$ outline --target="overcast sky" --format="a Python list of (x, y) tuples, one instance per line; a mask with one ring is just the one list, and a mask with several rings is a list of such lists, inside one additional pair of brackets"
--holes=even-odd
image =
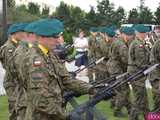
[[(97, 0), (27, 0), (28, 1), (37, 2), (42, 4), (43, 3), (47, 4), (51, 7), (54, 8), (59, 5), (60, 1), (64, 1), (66, 3), (71, 4), (77, 6), (78, 6), (84, 10), (87, 11), (91, 10), (90, 9), (91, 4), (92, 6), (96, 6), (97, 4)], [(119, 6), (120, 6), (124, 7), (126, 11), (128, 11), (132, 9), (133, 8), (137, 8), (135, 7), (139, 6), (139, 1), (141, 0), (110, 0), (110, 2), (114, 3), (116, 8)], [(145, 0), (145, 5), (149, 7), (152, 11), (155, 11), (158, 6), (158, 4), (160, 1), (160, 0)], [(16, 0), (19, 5), (19, 2), (20, 0), (17, 0)], [(21, 0), (22, 1), (26, 1), (25, 0)]]
[[(20, 0), (16, 0), (16, 3), (19, 4), (23, 2), (23, 3), (26, 1), (30, 1), (39, 3), (40, 4), (46, 4), (50, 6), (52, 10), (53, 9), (57, 6), (59, 5), (60, 1), (64, 1), (66, 3), (71, 4), (77, 6), (78, 6), (82, 9), (86, 11), (89, 11), (90, 9), (90, 7), (91, 5), (96, 7), (97, 3), (97, 0)], [(128, 11), (132, 9), (133, 8), (137, 8), (135, 7), (139, 6), (139, 1), (141, 0), (110, 0), (110, 2), (114, 3), (116, 8), (119, 6), (120, 6), (124, 7), (126, 11)], [(160, 0), (145, 0), (145, 5), (149, 7), (152, 11), (155, 11), (158, 6), (158, 4), (160, 1)], [(0, 11), (2, 7), (2, 0), (0, 0)], [(21, 2), (19, 1), (23, 1)]]

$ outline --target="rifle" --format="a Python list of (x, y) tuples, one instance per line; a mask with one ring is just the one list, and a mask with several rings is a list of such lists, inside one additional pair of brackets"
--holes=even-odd
[(95, 61), (93, 61), (86, 66), (82, 68), (75, 71), (74, 71), (76, 74), (84, 70), (85, 69), (90, 68), (102, 62), (105, 58), (106, 57), (101, 57), (101, 58)]
[[(75, 97), (80, 97), (81, 95), (82, 94), (78, 93), (72, 91), (68, 91), (70, 92), (65, 92), (63, 95), (63, 99), (64, 97), (65, 101), (64, 105), (65, 107), (68, 101), (74, 109), (79, 106), (77, 102), (74, 98)], [(87, 113), (91, 113), (89, 114), (90, 115), (86, 114), (87, 120), (93, 120), (93, 117), (92, 119), (93, 116), (92, 115), (94, 112), (96, 120), (106, 120), (106, 119), (100, 111), (95, 108), (97, 107), (93, 107), (93, 108), (87, 111)]]
[(91, 108), (101, 101), (102, 100), (107, 98), (109, 99), (114, 95), (113, 90), (117, 88), (126, 83), (134, 81), (141, 78), (145, 76), (151, 72), (159, 66), (160, 64), (156, 64), (152, 65), (153, 66), (146, 68), (148, 67), (145, 67), (141, 70), (131, 75), (126, 79), (121, 79), (117, 81), (116, 81), (104, 89), (100, 90), (102, 91), (97, 92), (97, 94), (92, 98), (88, 101), (83, 104), (82, 104), (70, 113), (69, 118), (71, 120), (83, 120), (81, 116), (84, 112), (90, 108)]

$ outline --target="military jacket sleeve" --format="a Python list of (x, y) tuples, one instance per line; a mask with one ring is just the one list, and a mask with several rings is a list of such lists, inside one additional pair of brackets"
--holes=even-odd
[(130, 59), (129, 63), (130, 65), (135, 67), (135, 69), (139, 69), (145, 65), (147, 65), (149, 62), (149, 52), (143, 43), (143, 42), (136, 40), (132, 42), (129, 48), (129, 55)]
[(118, 40), (114, 42), (111, 49), (111, 57), (114, 59), (119, 61), (123, 64), (127, 64), (128, 63), (127, 59), (128, 61), (127, 55), (128, 57), (127, 51), (128, 53), (128, 49), (127, 46), (123, 43), (120, 41)]
[(61, 82), (62, 80), (62, 84), (64, 87), (64, 89), (68, 90), (72, 90), (76, 92), (78, 92), (82, 94), (84, 94), (88, 93), (89, 90), (92, 86), (87, 83), (80, 80), (76, 80), (72, 79), (71, 78), (67, 70), (64, 65), (65, 64), (63, 64), (59, 61), (57, 57), (52, 55), (53, 56), (52, 58), (52, 62), (54, 65), (55, 70), (56, 74), (61, 78), (59, 78)]
[(50, 57), (50, 55), (46, 56), (43, 55), (38, 52), (38, 54), (35, 48), (31, 48), (27, 53), (26, 57), (24, 60), (24, 64), (22, 68), (24, 76), (26, 81), (27, 91), (28, 100), (31, 101), (34, 106), (36, 110), (42, 111), (48, 114), (57, 114), (57, 112), (62, 113), (61, 107), (63, 102), (63, 97), (62, 99), (64, 89), (68, 89), (83, 93), (87, 93), (90, 86), (86, 83), (76, 80), (71, 80), (68, 73), (64, 67), (59, 62), (54, 56)]
[[(150, 60), (151, 64), (155, 64), (160, 63), (160, 41), (158, 41), (160, 40), (156, 41), (151, 51)], [(151, 81), (156, 79), (160, 79), (160, 68), (155, 69), (153, 72), (150, 73), (149, 78)]]
[(14, 76), (14, 69), (12, 69), (13, 67), (13, 54), (15, 50), (15, 46), (11, 43), (12, 42), (8, 40), (0, 49), (0, 59), (2, 63), (2, 64), (6, 71), (4, 79), (4, 84), (3, 84), (7, 94), (9, 98), (9, 100), (13, 101), (15, 100), (14, 96), (15, 96), (14, 94), (16, 93), (14, 93), (16, 86), (15, 78), (16, 79)]

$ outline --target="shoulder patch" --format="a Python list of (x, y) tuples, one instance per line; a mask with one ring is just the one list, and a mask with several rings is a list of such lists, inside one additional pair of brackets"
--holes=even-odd
[(144, 46), (145, 45), (141, 44), (140, 43), (139, 48), (144, 48)]
[(33, 60), (33, 66), (36, 67), (44, 65), (43, 64), (42, 59), (39, 57), (35, 57)]
[(12, 53), (13, 51), (12, 47), (11, 49), (10, 47), (8, 50), (9, 53)]

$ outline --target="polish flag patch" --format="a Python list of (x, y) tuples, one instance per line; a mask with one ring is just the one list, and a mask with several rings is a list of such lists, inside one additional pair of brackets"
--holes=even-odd
[(141, 44), (140, 43), (139, 48), (142, 48), (145, 47)]
[(42, 64), (42, 60), (39, 58), (35, 58), (33, 62), (33, 66), (38, 67), (36, 66), (41, 66)]

